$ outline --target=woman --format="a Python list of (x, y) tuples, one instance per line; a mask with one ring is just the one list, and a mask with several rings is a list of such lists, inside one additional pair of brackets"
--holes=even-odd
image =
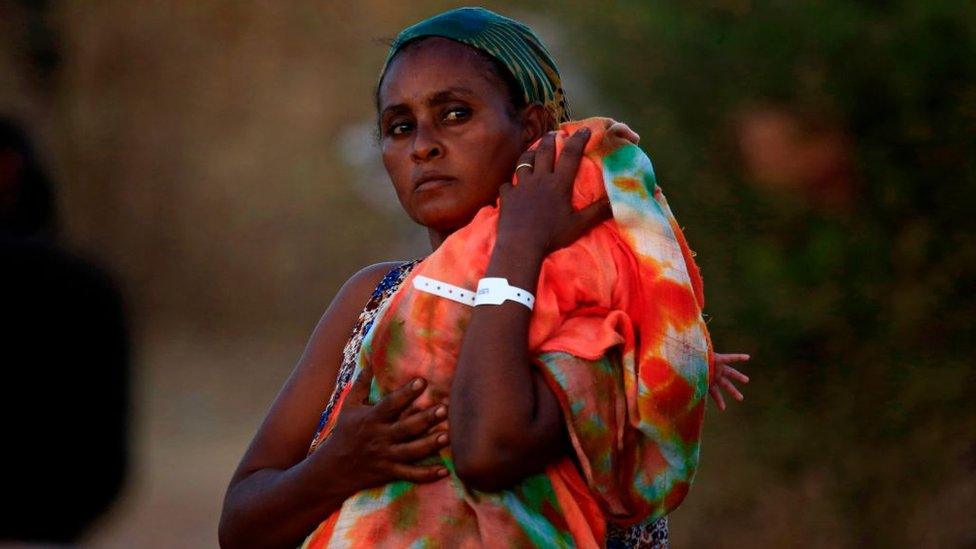
[[(428, 391), (429, 379), (412, 379), (374, 404), (367, 404), (370, 378), (364, 374), (351, 382), (361, 341), (377, 313), (418, 262), (376, 264), (358, 272), (343, 287), (318, 324), (303, 357), (270, 410), (228, 487), (219, 534), (224, 546), (293, 546), (319, 527), (314, 543), (330, 543), (321, 525), (350, 498), (368, 488), (457, 481), (472, 492), (501, 493), (572, 453), (558, 397), (532, 362), (526, 342), (531, 311), (512, 301), (491, 307), (474, 307), (449, 391), (456, 397), (449, 403), (447, 394)], [(570, 244), (612, 215), (608, 202), (599, 201), (574, 211), (562, 190), (571, 184), (589, 135), (582, 131), (567, 140), (558, 161), (553, 161), (554, 137), (546, 133), (570, 118), (556, 68), (544, 46), (527, 27), (486, 10), (463, 7), (403, 30), (392, 46), (378, 86), (377, 101), (384, 164), (406, 214), (428, 229), (433, 250), (471, 221), (481, 208), (502, 199), (496, 238), (485, 276), (503, 278), (517, 288), (534, 288), (545, 255)], [(640, 526), (610, 530), (598, 543), (667, 542), (666, 518)], [(718, 386), (741, 398), (728, 378), (748, 380), (724, 363), (745, 358), (740, 355), (716, 355), (716, 381), (709, 390), (723, 408)], [(382, 531), (361, 532), (364, 543), (383, 543)], [(449, 447), (454, 462), (429, 458)], [(392, 521), (416, 520), (407, 510), (390, 516)], [(506, 184), (518, 166), (521, 170), (516, 188)], [(538, 152), (525, 150), (541, 139)]]

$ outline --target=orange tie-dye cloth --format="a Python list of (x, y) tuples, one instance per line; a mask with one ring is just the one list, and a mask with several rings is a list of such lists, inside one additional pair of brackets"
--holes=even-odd
[[(443, 479), (423, 486), (401, 481), (355, 494), (306, 540), (306, 547), (470, 547), (491, 546), (590, 547), (603, 545), (607, 519), (625, 525), (661, 517), (678, 506), (687, 493), (697, 466), (705, 400), (711, 376), (711, 343), (702, 317), (703, 297), (700, 275), (681, 231), (656, 181), (649, 158), (627, 138), (627, 128), (603, 117), (562, 124), (556, 138), (557, 155), (568, 136), (584, 125), (593, 131), (574, 183), (573, 206), (578, 209), (608, 195), (615, 215), (572, 244), (549, 255), (542, 265), (528, 337), (530, 351), (560, 402), (575, 455), (564, 458), (507, 490), (490, 494), (467, 489), (455, 475), (449, 447), (433, 460), (443, 462), (452, 474)], [(374, 374), (373, 401), (418, 375), (430, 381), (421, 406), (448, 397), (465, 326), (473, 307), (416, 289), (412, 282), (418, 275), (474, 291), (486, 268), (495, 242), (498, 204), (481, 209), (470, 224), (448, 237), (437, 250), (417, 265), (380, 313), (363, 342), (358, 360), (360, 372), (367, 364)], [(327, 437), (338, 413), (333, 413), (318, 439)]]

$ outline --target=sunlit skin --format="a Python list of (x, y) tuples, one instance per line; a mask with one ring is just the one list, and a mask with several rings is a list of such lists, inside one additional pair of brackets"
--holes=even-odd
[[(411, 218), (428, 228), (433, 248), (455, 230), (467, 224), (481, 206), (494, 203), (502, 186), (507, 185), (517, 163), (522, 159), (528, 145), (540, 137), (546, 125), (545, 111), (536, 104), (519, 113), (513, 112), (501, 81), (492, 75), (486, 63), (471, 50), (446, 39), (432, 38), (401, 53), (389, 69), (379, 89), (381, 144), (384, 162), (401, 204)], [(472, 315), (459, 358), (451, 395), (457, 395), (450, 409), (451, 447), (457, 473), (466, 484), (482, 490), (500, 489), (541, 468), (565, 450), (566, 437), (556, 397), (530, 364), (526, 343), (530, 310), (508, 302), (498, 307), (478, 307)], [(609, 215), (609, 208), (603, 208), (600, 216), (578, 216), (556, 188), (570, 188), (587, 135), (576, 138), (576, 155), (564, 155), (565, 173), (540, 175), (540, 184), (503, 194), (503, 215), (499, 222), (499, 235), (486, 276), (502, 276), (522, 287), (534, 287), (542, 261), (552, 241), (572, 240)], [(544, 145), (552, 148), (551, 138)]]
[[(387, 262), (364, 268), (346, 282), (319, 321), (298, 364), (280, 392), (232, 478), (225, 498), (219, 533), (222, 547), (294, 547), (357, 491), (399, 480), (423, 483), (444, 479), (448, 471), (442, 466), (415, 464), (450, 444), (458, 476), (469, 486), (487, 491), (507, 487), (569, 451), (558, 402), (530, 361), (526, 343), (530, 310), (516, 303), (474, 308), (451, 387), (452, 400), (420, 409), (413, 405), (426, 388), (426, 379), (411, 380), (375, 405), (366, 404), (368, 375), (351, 390), (330, 436), (310, 455), (305, 457), (319, 417), (334, 387), (345, 343), (362, 307), (382, 277), (400, 262)], [(379, 89), (379, 123), (383, 161), (406, 215), (428, 229), (433, 250), (454, 231), (468, 223), (480, 208), (502, 198), (497, 241), (485, 276), (500, 276), (519, 287), (534, 288), (544, 256), (571, 242), (611, 215), (608, 203), (597, 203), (577, 212), (570, 207), (569, 192), (588, 135), (580, 133), (569, 139), (557, 162), (551, 136), (543, 137), (550, 125), (544, 107), (535, 103), (515, 111), (503, 81), (491, 72), (486, 61), (464, 45), (432, 37), (401, 52), (390, 64)], [(740, 355), (717, 355), (716, 373), (733, 371), (743, 383), (748, 379), (726, 365)], [(516, 163), (534, 163), (534, 169), (520, 169), (517, 187), (510, 184)], [(742, 397), (725, 377), (722, 386), (740, 401)], [(528, 146), (542, 137), (538, 151), (526, 152)]]
[[(417, 483), (437, 481), (447, 474), (443, 466), (414, 464), (421, 458), (439, 452), (452, 438), (442, 430), (449, 408), (445, 402), (420, 410), (411, 405), (425, 391), (425, 379), (406, 384), (376, 405), (365, 405), (363, 384), (353, 389), (330, 436), (308, 459), (305, 455), (319, 416), (334, 387), (344, 345), (362, 307), (378, 282), (398, 261), (365, 267), (345, 284), (319, 322), (298, 365), (276, 399), (227, 488), (219, 533), (222, 547), (293, 547), (357, 491), (401, 479)], [(502, 81), (488, 71), (484, 60), (452, 43), (438, 45), (432, 38), (428, 55), (409, 55), (409, 49), (392, 62), (381, 88), (380, 122), (395, 115), (399, 126), (387, 137), (388, 125), (380, 131), (385, 161), (404, 210), (414, 220), (428, 227), (434, 249), (453, 231), (467, 223), (481, 206), (494, 202), (500, 185), (509, 180), (519, 155), (544, 132), (547, 118), (541, 105), (531, 105), (515, 113)], [(423, 71), (427, 78), (413, 78), (427, 87), (412, 90), (400, 78)], [(431, 171), (447, 179), (418, 189), (416, 183)], [(558, 408), (551, 399), (546, 408), (550, 424), (559, 424)], [(393, 103), (387, 99), (390, 90), (408, 90)], [(445, 103), (455, 110), (445, 113)]]
[[(412, 220), (428, 228), (435, 249), (447, 235), (466, 224), (482, 206), (493, 203), (497, 199), (499, 186), (510, 179), (519, 156), (544, 130), (544, 112), (537, 104), (524, 113), (514, 113), (500, 79), (490, 73), (487, 62), (471, 50), (447, 39), (431, 38), (402, 52), (389, 68), (379, 88), (381, 145), (383, 161), (402, 207)], [(417, 186), (424, 177), (440, 177), (436, 180)]]

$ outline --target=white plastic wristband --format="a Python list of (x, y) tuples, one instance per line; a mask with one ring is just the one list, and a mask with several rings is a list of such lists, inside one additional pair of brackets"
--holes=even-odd
[(487, 277), (479, 280), (474, 306), (483, 305), (499, 305), (508, 300), (517, 302), (532, 310), (534, 306), (535, 299), (533, 294), (524, 289), (509, 285), (508, 280), (504, 278), (496, 277)]
[(470, 306), (475, 306), (475, 292), (441, 281), (420, 275), (417, 275), (413, 281), (413, 286), (418, 290)]

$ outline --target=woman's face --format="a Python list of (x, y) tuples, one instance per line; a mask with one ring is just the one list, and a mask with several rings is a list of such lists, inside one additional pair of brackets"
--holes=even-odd
[(504, 82), (491, 71), (490, 64), (468, 47), (447, 39), (429, 38), (401, 52), (389, 66), (379, 89), (380, 129), (383, 161), (403, 208), (414, 221), (443, 236), (467, 224), (481, 207), (495, 202), (500, 184), (510, 179), (520, 154), (541, 132), (525, 113), (514, 113)]

